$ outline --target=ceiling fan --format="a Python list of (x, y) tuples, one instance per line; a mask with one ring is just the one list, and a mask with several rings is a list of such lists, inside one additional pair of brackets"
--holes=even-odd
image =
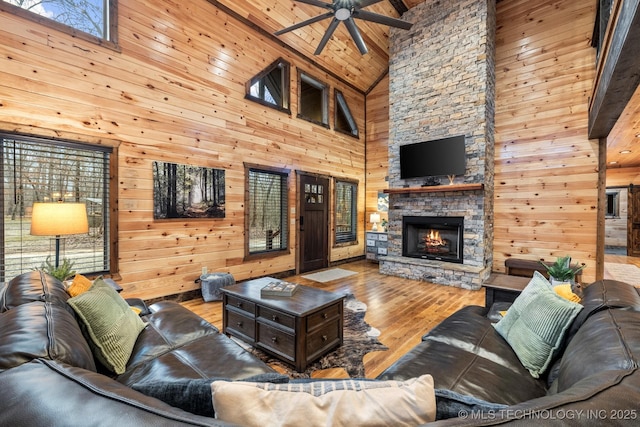
[(344, 23), (359, 50), (362, 55), (366, 54), (368, 50), (364, 41), (355, 23), (354, 19), (359, 19), (398, 28), (406, 29), (410, 29), (412, 24), (402, 20), (366, 11), (361, 9), (380, 2), (381, 0), (332, 0), (332, 4), (316, 0), (293, 0), (326, 9), (330, 9), (327, 13), (314, 17), (278, 31), (273, 34), (280, 35), (328, 18), (333, 18), (319, 44), (314, 54), (319, 55), (333, 34), (340, 22)]

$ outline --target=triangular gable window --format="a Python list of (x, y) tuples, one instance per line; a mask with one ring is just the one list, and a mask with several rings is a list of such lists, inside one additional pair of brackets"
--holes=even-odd
[(346, 133), (353, 136), (358, 137), (359, 133), (358, 128), (348, 106), (343, 94), (339, 91), (335, 89), (335, 130)]
[(290, 64), (282, 59), (279, 59), (250, 80), (246, 85), (247, 87), (246, 98), (260, 103), (267, 106), (281, 110), (289, 111), (289, 88)]

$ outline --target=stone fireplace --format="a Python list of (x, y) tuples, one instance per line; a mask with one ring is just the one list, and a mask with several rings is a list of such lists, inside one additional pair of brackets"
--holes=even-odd
[(402, 256), (407, 257), (459, 263), (463, 262), (464, 235), (463, 231), (464, 217), (444, 217), (421, 216), (403, 216), (402, 221)]
[[(429, 0), (407, 11), (404, 17), (415, 24), (410, 31), (392, 30), (390, 38), (389, 187), (388, 255), (380, 259), (381, 273), (471, 289), (479, 289), (490, 274), (493, 257), (493, 179), (495, 74), (494, 67), (495, 1), (461, 0), (442, 1)], [(436, 177), (442, 185), (424, 187), (425, 178), (404, 179), (400, 178), (399, 147), (407, 144), (449, 137), (464, 134), (465, 142), (466, 171), (451, 182), (445, 177)], [(428, 219), (433, 224), (428, 228), (419, 223)], [(429, 230), (439, 231), (441, 243)], [(460, 222), (454, 228), (450, 217)], [(409, 229), (405, 227), (407, 220), (414, 223)]]

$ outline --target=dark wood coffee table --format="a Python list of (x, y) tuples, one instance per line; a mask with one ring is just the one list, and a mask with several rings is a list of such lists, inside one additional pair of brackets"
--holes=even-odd
[(271, 297), (261, 297), (260, 289), (275, 279), (267, 277), (239, 283), (222, 288), (223, 300), (223, 333), (236, 337), (286, 362), (293, 364), (298, 372), (304, 371), (307, 365), (341, 344), (343, 340), (343, 302), (345, 295), (330, 292), (306, 286), (300, 285), (292, 297), (277, 296)]

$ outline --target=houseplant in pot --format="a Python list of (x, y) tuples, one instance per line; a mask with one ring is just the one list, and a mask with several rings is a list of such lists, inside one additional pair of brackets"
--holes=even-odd
[(539, 261), (542, 266), (544, 266), (550, 277), (550, 281), (552, 285), (563, 283), (575, 284), (575, 275), (587, 266), (584, 264), (579, 265), (577, 264), (571, 265), (571, 257), (568, 255), (564, 257), (558, 257), (554, 264), (549, 265), (543, 261)]

